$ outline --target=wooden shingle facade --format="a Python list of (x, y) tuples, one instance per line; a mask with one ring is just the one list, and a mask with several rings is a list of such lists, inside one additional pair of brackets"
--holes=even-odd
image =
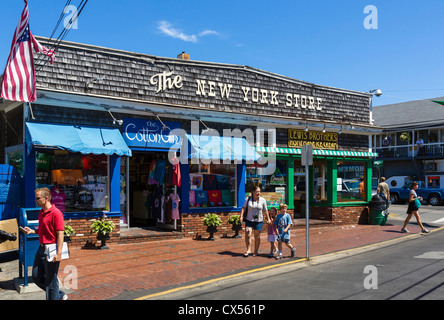
[[(0, 110), (4, 116), (0, 118), (0, 143), (3, 160), (6, 148), (22, 143), (25, 147), (29, 144), (26, 124), (35, 122), (55, 125), (86, 126), (119, 130), (123, 137), (125, 128), (119, 123), (120, 119), (160, 122), (164, 121), (173, 122), (188, 134), (192, 131), (193, 122), (198, 122), (200, 129), (208, 127), (222, 133), (223, 129), (256, 130), (254, 147), (290, 148), (289, 130), (297, 130), (321, 135), (325, 132), (335, 139), (335, 151), (350, 151), (369, 152), (369, 136), (381, 132), (371, 121), (371, 94), (313, 84), (246, 66), (160, 57), (64, 41), (57, 48), (54, 64), (46, 63), (39, 56), (35, 57), (37, 76), (37, 102), (27, 104), (4, 101), (0, 105)], [(314, 182), (311, 203), (315, 217), (338, 223), (357, 223), (365, 212), (368, 199), (363, 198), (348, 204), (340, 203), (339, 187), (336, 183), (339, 171), (357, 167), (365, 175), (371, 174), (371, 158), (361, 159), (359, 155), (346, 157), (338, 153), (334, 155), (316, 157), (319, 167), (310, 171)], [(119, 206), (118, 198), (126, 191), (126, 200), (120, 201), (122, 216), (119, 221), (118, 209), (111, 217), (118, 226), (111, 241), (119, 241), (120, 223), (131, 225), (124, 216), (136, 210), (145, 210), (146, 200), (135, 203), (134, 198), (153, 190), (144, 180), (148, 174), (148, 159), (161, 155), (163, 150), (130, 146), (134, 153), (132, 158), (108, 156), (108, 172), (114, 172), (114, 177), (109, 177), (109, 204), (103, 212)], [(209, 212), (220, 214), (225, 224), (229, 217), (240, 212), (247, 192), (245, 179), (254, 166), (248, 168), (245, 163), (221, 169), (218, 175), (230, 170), (230, 185), (233, 203), (221, 206), (211, 205), (197, 208), (191, 205), (191, 177), (195, 168), (186, 163), (180, 163), (183, 179), (181, 188), (174, 190), (180, 194), (180, 216), (174, 229), (187, 236), (198, 236), (206, 232), (201, 222), (203, 215)], [(268, 184), (285, 195), (278, 201), (286, 201), (291, 212), (296, 214), (301, 199), (296, 199), (296, 181), (293, 177), (299, 176), (300, 151), (298, 155), (282, 154), (276, 156), (283, 174)], [(91, 240), (85, 220), (100, 216), (101, 212), (72, 213), (76, 226), (82, 229), (77, 239), (79, 245)], [(274, 131), (275, 140), (268, 144), (258, 140), (257, 129)], [(37, 37), (41, 45), (52, 47), (48, 38)], [(30, 177), (27, 182), (29, 188), (36, 186)], [(134, 213), (133, 221), (145, 219)], [(317, 187), (317, 183), (328, 183), (328, 187)], [(24, 154), (25, 161), (37, 161)], [(122, 178), (118, 182), (119, 165)], [(370, 182), (366, 182), (368, 196)], [(316, 188), (322, 193), (315, 196)], [(11, 125), (16, 130), (8, 130)]]

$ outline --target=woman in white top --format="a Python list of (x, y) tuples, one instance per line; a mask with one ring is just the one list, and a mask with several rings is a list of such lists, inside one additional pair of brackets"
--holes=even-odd
[[(240, 216), (240, 221), (242, 224), (245, 220), (246, 227), (245, 228), (245, 241), (247, 250), (243, 256), (247, 257), (251, 254), (252, 240), (252, 235), (254, 235), (255, 244), (253, 256), (257, 256), (260, 244), (260, 234), (262, 230), (263, 226), (264, 214), (266, 219), (267, 223), (270, 223), (266, 200), (260, 196), (261, 188), (258, 186), (253, 189), (251, 196), (245, 201)], [(246, 213), (245, 218), (244, 213)]]

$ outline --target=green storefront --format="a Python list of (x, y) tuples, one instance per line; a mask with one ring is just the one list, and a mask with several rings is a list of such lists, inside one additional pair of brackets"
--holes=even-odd
[[(358, 223), (366, 210), (372, 194), (372, 159), (377, 154), (368, 152), (313, 149), (313, 165), (309, 167), (309, 192), (310, 218), (330, 220), (334, 223)], [(285, 200), (290, 212), (294, 211), (294, 218), (300, 218), (305, 217), (305, 201), (307, 197), (305, 190), (305, 166), (301, 166), (301, 148), (256, 147), (257, 152), (266, 157), (274, 156), (276, 160), (276, 168), (274, 173), (268, 176), (260, 175), (257, 165), (247, 165), (246, 193), (255, 185), (262, 185), (262, 195), (267, 201), (269, 207), (276, 206)]]

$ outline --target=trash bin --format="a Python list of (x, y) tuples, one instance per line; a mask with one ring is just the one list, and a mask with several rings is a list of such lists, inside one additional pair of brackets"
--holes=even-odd
[[(38, 249), (39, 245), (39, 236), (36, 234), (25, 235), (21, 230), (19, 233), (19, 276), (20, 278), (24, 277), (24, 286), (28, 286), (28, 267), (32, 266), (34, 262), (35, 255)], [(19, 226), (24, 227), (28, 227), (34, 230), (38, 225), (38, 215), (41, 208), (22, 208), (19, 217)]]
[(387, 220), (387, 211), (386, 213), (387, 205), (387, 201), (378, 195), (374, 195), (369, 203), (370, 214), (369, 216), (370, 224), (373, 225), (385, 225), (385, 224)]

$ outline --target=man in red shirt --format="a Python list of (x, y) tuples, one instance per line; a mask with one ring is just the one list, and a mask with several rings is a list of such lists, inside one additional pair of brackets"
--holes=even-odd
[[(39, 223), (39, 227), (35, 230), (25, 227), (25, 233), (30, 234), (34, 233), (39, 235), (39, 241), (40, 245), (37, 251), (34, 262), (32, 272), (32, 277), (37, 286), (46, 291), (46, 300), (66, 300), (67, 296), (64, 292), (59, 290), (57, 275), (61, 259), (64, 236), (64, 220), (63, 213), (53, 205), (51, 203), (51, 194), (48, 188), (36, 189), (35, 196), (36, 204), (41, 208), (38, 219)], [(57, 243), (57, 252), (52, 261), (48, 263), (45, 245)]]

